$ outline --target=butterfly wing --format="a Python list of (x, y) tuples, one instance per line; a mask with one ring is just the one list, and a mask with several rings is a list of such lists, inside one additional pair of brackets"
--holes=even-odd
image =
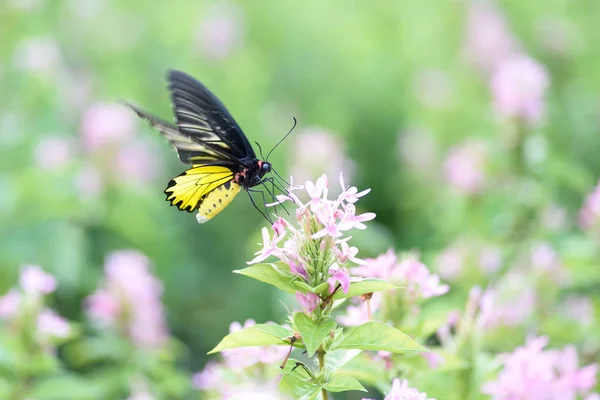
[(179, 71), (171, 70), (168, 74), (169, 87), (174, 112), (178, 128), (180, 133), (203, 145), (205, 154), (201, 154), (206, 160), (206, 155), (219, 159), (242, 165), (244, 160), (254, 160), (256, 157), (252, 147), (238, 125), (222, 103), (203, 85), (191, 76)]
[(235, 197), (241, 186), (232, 181), (234, 176), (233, 172), (228, 168), (222, 166), (206, 165), (195, 165), (170, 181), (165, 193), (169, 202), (180, 209), (192, 212), (199, 209), (199, 216), (206, 218), (204, 222), (218, 214)]

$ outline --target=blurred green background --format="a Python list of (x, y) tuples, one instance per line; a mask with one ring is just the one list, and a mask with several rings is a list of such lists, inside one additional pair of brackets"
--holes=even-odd
[[(365, 235), (354, 239), (363, 257), (373, 257), (391, 247), (404, 250), (419, 248), (429, 261), (458, 236), (480, 237), (504, 246), (511, 237), (512, 218), (527, 202), (535, 211), (558, 205), (569, 221), (559, 234), (543, 232), (539, 236), (559, 244), (578, 234), (577, 211), (600, 174), (600, 51), (600, 9), (596, 0), (547, 0), (484, 2), (460, 0), (416, 1), (344, 1), (150, 2), (138, 0), (1, 0), (0, 17), (0, 293), (12, 287), (23, 264), (39, 264), (59, 278), (59, 289), (54, 299), (57, 310), (73, 320), (83, 319), (81, 299), (93, 292), (102, 276), (104, 257), (109, 251), (134, 248), (152, 258), (155, 273), (164, 284), (164, 296), (170, 329), (189, 349), (185, 362), (196, 370), (206, 362), (206, 353), (227, 331), (233, 320), (281, 320), (286, 312), (275, 293), (265, 286), (230, 272), (243, 267), (257, 249), (263, 220), (243, 194), (210, 224), (198, 225), (194, 216), (169, 207), (162, 193), (169, 179), (185, 169), (164, 140), (117, 102), (126, 99), (170, 121), (171, 113), (164, 77), (169, 67), (183, 70), (206, 84), (226, 105), (251, 141), (269, 150), (291, 127), (293, 116), (298, 119), (297, 131), (272, 154), (272, 162), (282, 175), (292, 174), (301, 182), (327, 172), (335, 185), (340, 168), (353, 185), (373, 190), (359, 206), (378, 215)], [(501, 51), (492, 46), (504, 40), (545, 66), (551, 83), (545, 95), (546, 119), (528, 131), (524, 150), (526, 188), (516, 193), (504, 180), (515, 152), (505, 142), (516, 125), (500, 121), (493, 111), (488, 61)], [(450, 148), (469, 137), (486, 142), (485, 171), (490, 193), (481, 197), (457, 194), (444, 178), (444, 159)], [(479, 6), (505, 21), (505, 36), (495, 41), (492, 21), (474, 21)], [(580, 281), (592, 286), (596, 278), (583, 274)]]

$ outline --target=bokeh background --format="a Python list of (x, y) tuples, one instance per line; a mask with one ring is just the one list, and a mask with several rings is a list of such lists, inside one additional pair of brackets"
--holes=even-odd
[[(299, 120), (295, 131), (270, 158), (279, 172), (300, 182), (328, 173), (333, 183), (342, 169), (350, 183), (373, 191), (361, 201), (361, 210), (378, 213), (366, 232), (353, 240), (363, 257), (374, 257), (388, 249), (419, 250), (427, 264), (453, 287), (444, 303), (461, 305), (472, 285), (495, 285), (517, 264), (527, 264), (538, 283), (515, 289), (521, 279), (505, 284), (521, 296), (509, 296), (508, 308), (526, 308), (522, 315), (505, 317), (519, 333), (497, 337), (490, 347), (501, 350), (516, 346), (531, 329), (552, 334), (557, 343), (576, 342), (589, 347), (592, 360), (600, 347), (592, 332), (598, 325), (600, 278), (598, 237), (598, 199), (585, 197), (592, 193), (600, 175), (600, 26), (600, 9), (595, 0), (465, 1), (239, 1), (150, 2), (138, 0), (1, 0), (0, 17), (0, 294), (14, 286), (24, 265), (38, 265), (56, 277), (59, 286), (48, 301), (64, 318), (85, 323), (85, 300), (104, 280), (106, 257), (114, 251), (135, 250), (151, 259), (151, 272), (160, 280), (168, 330), (178, 343), (178, 365), (190, 372), (203, 368), (209, 350), (228, 332), (231, 321), (284, 319), (286, 311), (278, 294), (261, 284), (231, 273), (253, 257), (264, 221), (243, 194), (210, 224), (198, 225), (194, 216), (169, 207), (162, 193), (169, 179), (184, 170), (171, 147), (118, 101), (126, 99), (170, 121), (171, 114), (164, 76), (169, 67), (183, 70), (205, 83), (227, 106), (250, 140), (269, 150), (291, 127), (293, 116)], [(537, 313), (540, 298), (551, 298), (552, 307)]]

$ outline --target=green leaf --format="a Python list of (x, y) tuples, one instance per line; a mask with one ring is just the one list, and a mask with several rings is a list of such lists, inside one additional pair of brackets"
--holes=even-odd
[(322, 321), (318, 324), (307, 315), (301, 312), (296, 312), (294, 315), (294, 325), (295, 327), (301, 335), (309, 357), (312, 357), (323, 341), (331, 331), (335, 329), (337, 325), (333, 319)]
[(283, 375), (279, 384), (279, 394), (282, 399), (295, 399), (308, 400), (317, 398), (323, 386), (315, 381), (301, 366), (296, 367), (298, 361), (290, 358), (287, 363), (283, 371)]
[(281, 326), (274, 324), (258, 324), (229, 334), (223, 338), (217, 346), (207, 354), (215, 353), (227, 349), (243, 347), (278, 345), (290, 345), (289, 341), (285, 341), (282, 339), (292, 336), (293, 332)]
[(377, 351), (388, 351), (394, 353), (401, 353), (413, 351), (426, 351), (426, 349), (410, 338), (410, 337), (399, 330), (383, 323), (382, 322), (368, 322), (348, 332), (336, 346), (339, 349), (355, 349)]
[(332, 392), (355, 391), (367, 391), (363, 386), (356, 378), (346, 375), (333, 375), (331, 378), (324, 386), (325, 389)]
[(333, 372), (337, 370), (343, 366), (357, 356), (362, 352), (362, 350), (356, 349), (352, 349), (348, 350), (344, 349), (336, 349), (338, 350), (328, 351), (325, 356), (325, 367), (327, 372)]
[(232, 272), (239, 274), (244, 275), (274, 286), (281, 290), (291, 293), (297, 292), (298, 288), (295, 282), (298, 278), (291, 274), (285, 264), (281, 263), (262, 263), (253, 265), (241, 270), (235, 270)]
[(301, 280), (296, 280), (295, 279), (294, 284), (296, 286), (297, 290), (303, 293), (308, 293), (321, 294), (327, 290), (329, 286), (328, 282), (324, 282), (319, 285), (315, 287), (312, 287), (306, 283)]
[(357, 282), (351, 282), (348, 293), (343, 293), (343, 291), (338, 290), (333, 297), (334, 301), (335, 300), (352, 297), (361, 295), (366, 293), (390, 290), (394, 289), (398, 289), (398, 287), (384, 280), (372, 278), (366, 278), (361, 281)]

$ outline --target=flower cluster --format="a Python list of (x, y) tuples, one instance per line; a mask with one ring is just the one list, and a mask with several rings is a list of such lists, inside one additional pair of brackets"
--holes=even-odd
[(162, 284), (149, 273), (149, 260), (140, 253), (133, 251), (117, 251), (108, 256), (105, 264), (106, 278), (103, 286), (86, 299), (87, 311), (91, 318), (105, 325), (120, 328), (140, 347), (147, 348), (157, 347), (163, 344), (168, 336), (167, 330), (164, 319), (164, 311), (160, 298), (162, 294)]
[[(282, 361), (288, 351), (287, 346), (264, 346), (262, 347), (243, 347), (225, 350), (222, 352), (224, 363), (209, 361), (201, 372), (196, 373), (192, 378), (193, 386), (198, 389), (210, 392), (215, 392), (224, 398), (232, 398), (236, 396), (255, 394), (265, 394), (272, 393), (273, 397), (277, 394), (276, 385), (277, 378), (268, 376), (268, 372), (263, 367)], [(250, 319), (244, 322), (243, 326), (238, 322), (233, 322), (230, 326), (230, 334), (255, 325), (255, 321)], [(254, 378), (248, 377), (248, 382), (244, 382), (241, 378), (246, 372)]]
[(448, 292), (449, 286), (441, 283), (439, 276), (431, 273), (427, 267), (414, 256), (407, 257), (399, 261), (394, 251), (391, 249), (385, 253), (374, 259), (365, 259), (364, 265), (354, 268), (353, 272), (358, 275), (365, 277), (370, 277), (383, 279), (405, 288), (406, 298), (410, 303), (414, 303), (420, 300), (442, 295)]
[(57, 286), (55, 278), (51, 275), (47, 274), (39, 266), (31, 265), (23, 268), (20, 275), (19, 288), (13, 288), (0, 299), (0, 319), (9, 325), (21, 318), (34, 318), (35, 331), (33, 335), (38, 343), (49, 351), (53, 350), (53, 342), (57, 339), (66, 339), (71, 335), (72, 329), (68, 321), (57, 314), (54, 310), (44, 307), (44, 296), (53, 293)]
[[(281, 217), (272, 225), (273, 237), (271, 237), (267, 228), (262, 229), (263, 247), (249, 264), (260, 263), (272, 255), (289, 266), (290, 272), (313, 287), (327, 281), (329, 294), (341, 289), (344, 293), (348, 292), (351, 279), (347, 266), (349, 261), (359, 265), (365, 262), (357, 258), (358, 249), (348, 244), (349, 237), (343, 237), (345, 233), (353, 229), (366, 230), (364, 223), (376, 217), (374, 213), (357, 214), (355, 204), (359, 198), (367, 194), (370, 189), (359, 192), (356, 187), (346, 187), (341, 173), (340, 175), (341, 192), (335, 200), (328, 199), (329, 183), (326, 175), (321, 176), (315, 183), (307, 181), (304, 186), (292, 185), (287, 194), (277, 196), (277, 202), (269, 206), (283, 205), (289, 200), (297, 205), (295, 225)], [(319, 295), (297, 293), (297, 297), (305, 312), (312, 312), (320, 302)], [(303, 188), (310, 199), (303, 203), (295, 192)]]
[(570, 345), (561, 350), (544, 350), (548, 343), (548, 337), (539, 337), (528, 341), (525, 346), (517, 348), (513, 353), (504, 355), (501, 359), (503, 368), (496, 381), (486, 384), (483, 388), (483, 392), (491, 395), (493, 400), (524, 399), (550, 400), (559, 399), (575, 399), (578, 395), (583, 396), (587, 399), (598, 399), (598, 394), (588, 392), (595, 386), (598, 369), (598, 365), (594, 363), (579, 369), (577, 352), (574, 347)]
[[(428, 398), (426, 393), (420, 393), (417, 389), (409, 387), (407, 380), (394, 379), (392, 385), (392, 389), (386, 396), (384, 400), (436, 400), (431, 398)], [(363, 400), (371, 400), (367, 399), (363, 398)]]

